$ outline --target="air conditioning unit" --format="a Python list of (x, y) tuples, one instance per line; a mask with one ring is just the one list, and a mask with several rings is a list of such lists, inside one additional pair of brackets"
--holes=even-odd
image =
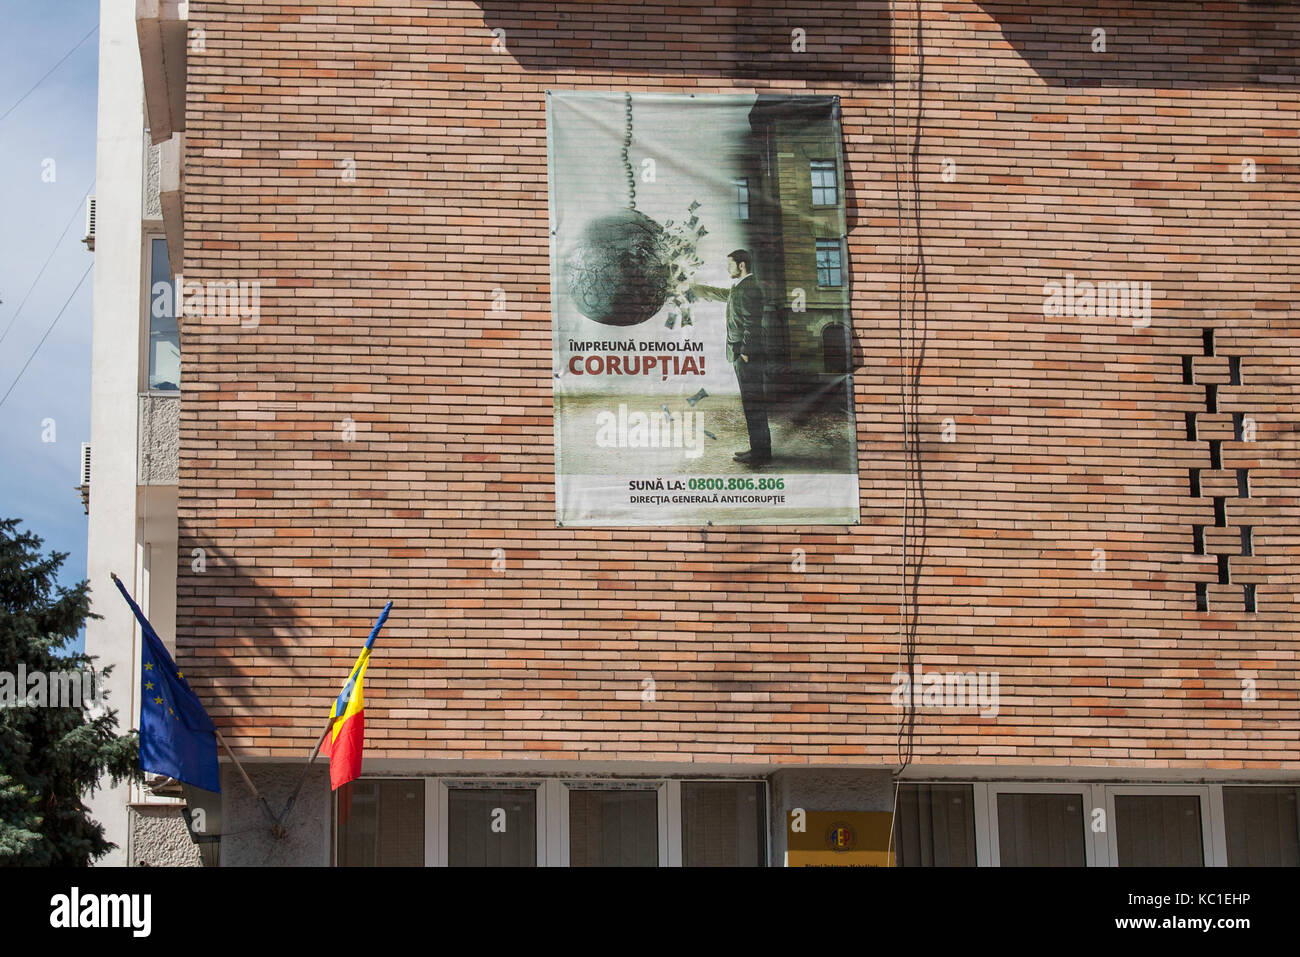
[(77, 488), (81, 495), (84, 511), (88, 516), (88, 511), (90, 487), (90, 469), (91, 447), (90, 443), (81, 443), (80, 452), (80, 473), (81, 483)]
[(87, 198), (86, 209), (86, 218), (85, 235), (82, 240), (88, 250), (93, 252), (95, 248), (96, 218), (96, 198), (92, 196)]

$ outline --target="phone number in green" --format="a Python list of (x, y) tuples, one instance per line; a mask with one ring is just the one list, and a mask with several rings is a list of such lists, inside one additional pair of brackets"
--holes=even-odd
[(696, 478), (688, 480), (688, 488), (692, 490), (784, 490), (784, 478), (754, 478), (741, 477), (737, 478)]

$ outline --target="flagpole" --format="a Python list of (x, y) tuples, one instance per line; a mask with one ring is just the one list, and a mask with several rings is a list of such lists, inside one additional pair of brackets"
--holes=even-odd
[[(293, 791), (289, 797), (278, 821), (278, 825), (282, 828), (295, 803), (296, 799), (315, 760), (318, 755), (326, 737), (333, 726), (336, 716), (330, 716), (305, 766)], [(381, 629), (388, 618), (393, 603), (390, 599), (386, 604), (377, 619), (368, 637), (364, 647), (367, 651), (372, 647)]]
[(280, 823), (269, 806), (265, 798), (261, 795), (235, 754), (226, 741), (219, 730), (214, 729), (217, 742), (224, 748), (242, 777), (244, 781), (271, 821), (274, 829), (279, 827)]
[[(213, 723), (213, 731), (216, 742), (224, 748), (236, 767), (255, 798), (260, 804), (270, 819), (274, 832), (279, 826), (278, 820), (263, 797), (257, 789), (236, 755)], [(143, 618), (143, 614), (135, 605), (119, 576), (110, 570), (110, 577), (133, 608), (133, 612), (143, 628), (147, 628), (156, 640), (158, 638), (151, 625)]]
[(326, 737), (333, 726), (334, 718), (330, 718), (320, 736), (310, 757), (303, 770), (293, 791), (289, 797), (283, 810), (277, 822), (277, 826), (283, 827), (309, 772), (311, 767), (318, 755)]

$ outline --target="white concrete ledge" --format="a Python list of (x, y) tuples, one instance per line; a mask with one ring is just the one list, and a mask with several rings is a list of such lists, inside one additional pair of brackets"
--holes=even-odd
[(184, 269), (184, 133), (175, 133), (171, 138), (161, 144), (159, 152), (160, 166), (159, 194), (169, 262), (172, 266), (173, 274), (183, 273)]

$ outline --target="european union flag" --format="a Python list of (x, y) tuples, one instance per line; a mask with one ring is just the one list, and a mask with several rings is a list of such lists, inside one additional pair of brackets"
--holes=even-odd
[(220, 792), (220, 785), (214, 724), (174, 663), (165, 646), (117, 576), (112, 577), (141, 626), (143, 637), (141, 691), (141, 711), (139, 727), (141, 768), (208, 791)]

